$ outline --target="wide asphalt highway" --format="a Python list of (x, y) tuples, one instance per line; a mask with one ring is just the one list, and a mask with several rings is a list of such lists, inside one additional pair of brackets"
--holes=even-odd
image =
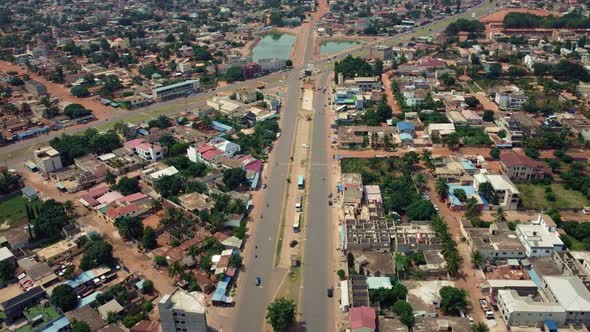
[(332, 306), (329, 301), (334, 301), (337, 297), (327, 298), (327, 288), (334, 286), (330, 284), (330, 252), (335, 249), (332, 244), (331, 223), (329, 215), (328, 196), (331, 191), (329, 162), (331, 157), (328, 150), (328, 133), (326, 132), (328, 117), (325, 105), (327, 100), (321, 89), (328, 88), (328, 82), (329, 72), (320, 74), (314, 101), (313, 132), (311, 147), (311, 161), (310, 172), (311, 176), (307, 186), (308, 196), (308, 207), (304, 225), (306, 237), (303, 264), (303, 289), (301, 310), (303, 314), (300, 331), (334, 331)]
[[(262, 180), (268, 185), (265, 194), (268, 204), (254, 208), (261, 209), (263, 218), (254, 221), (258, 224), (248, 240), (249, 246), (257, 245), (257, 249), (247, 251), (249, 255), (246, 270), (241, 275), (242, 282), (238, 291), (236, 307), (237, 311), (234, 320), (234, 328), (230, 331), (259, 331), (263, 329), (267, 306), (272, 300), (286, 271), (274, 270), (275, 249), (281, 220), (288, 174), (288, 165), (290, 161), (301, 101), (301, 70), (291, 70), (286, 82), (288, 88), (281, 113), (281, 129), (282, 133), (273, 150), (271, 161), (264, 166), (271, 168), (269, 179)], [(311, 54), (313, 29), (310, 29), (305, 45), (303, 64), (308, 62)], [(255, 277), (260, 277), (262, 282), (260, 287), (255, 286)], [(286, 221), (285, 231), (289, 231), (289, 221)], [(293, 181), (292, 185), (296, 185)], [(259, 257), (251, 257), (255, 255)]]

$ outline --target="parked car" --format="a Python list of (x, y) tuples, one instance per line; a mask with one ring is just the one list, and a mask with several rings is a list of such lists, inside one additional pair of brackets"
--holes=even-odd
[(295, 247), (298, 243), (298, 241), (297, 240), (294, 240), (290, 241), (289, 245), (291, 248)]
[(333, 298), (333, 288), (328, 288), (327, 291), (327, 296), (331, 298), (332, 296)]
[(332, 200), (329, 200), (328, 205), (330, 206), (334, 205), (333, 204)]
[(256, 286), (260, 286), (261, 282), (261, 278), (260, 277), (256, 277), (255, 284)]

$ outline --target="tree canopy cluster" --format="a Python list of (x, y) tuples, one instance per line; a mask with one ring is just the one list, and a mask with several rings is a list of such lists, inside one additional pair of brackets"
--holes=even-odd
[(550, 75), (557, 79), (562, 81), (567, 80), (571, 80), (590, 81), (590, 75), (586, 69), (581, 65), (564, 59), (555, 64), (534, 63), (533, 68), (534, 74), (538, 76), (543, 76)]
[(463, 261), (462, 257), (458, 251), (456, 242), (454, 241), (446, 223), (443, 218), (437, 215), (432, 221), (431, 225), (438, 238), (440, 239), (443, 247), (442, 252), (444, 257), (447, 264), (447, 271), (452, 274), (454, 274), (461, 270), (461, 266)]
[(60, 238), (61, 231), (64, 226), (71, 222), (72, 217), (67, 214), (63, 204), (52, 199), (46, 201), (39, 207), (37, 216), (32, 221), (33, 226), (32, 229), (32, 235), (35, 240), (47, 240), (52, 241)]
[(112, 263), (114, 259), (112, 253), (112, 245), (101, 238), (93, 238), (90, 242), (86, 244), (84, 254), (80, 263), (80, 270), (87, 270), (99, 266), (103, 264), (108, 264)]
[(22, 178), (17, 174), (7, 171), (9, 170), (3, 169), (5, 170), (0, 171), (0, 194), (8, 194), (13, 192), (18, 189), (22, 188), (23, 184)]
[(75, 119), (87, 116), (93, 113), (80, 104), (70, 104), (64, 108), (64, 115), (68, 116), (71, 119)]
[(110, 152), (122, 146), (118, 135), (112, 131), (107, 132), (103, 134), (99, 134), (97, 130), (93, 128), (89, 128), (82, 135), (63, 135), (60, 137), (56, 137), (49, 141), (49, 144), (59, 152), (64, 166), (68, 166), (74, 163), (74, 159), (82, 156), (88, 153), (95, 153), (99, 155)]
[(276, 299), (268, 306), (266, 318), (268, 322), (272, 327), (274, 331), (278, 332), (283, 331), (287, 331), (290, 326), (294, 324), (295, 320), (295, 311), (296, 307), (294, 301), (281, 297)]
[(374, 67), (368, 62), (364, 59), (360, 57), (354, 57), (351, 55), (349, 55), (340, 61), (335, 62), (335, 75), (336, 80), (339, 74), (343, 74), (343, 78), (364, 77), (376, 76), (376, 72)]
[(572, 12), (560, 17), (550, 16), (544, 17), (528, 13), (523, 13), (513, 12), (509, 13), (505, 16), (503, 24), (505, 28), (590, 28), (590, 19), (577, 11)]
[(460, 32), (464, 32), (479, 33), (484, 32), (485, 28), (484, 24), (477, 20), (459, 19), (458, 20), (448, 25), (445, 30), (445, 34), (449, 36), (456, 36)]
[(256, 158), (262, 158), (265, 154), (265, 149), (276, 139), (276, 135), (279, 131), (279, 126), (277, 121), (273, 120), (265, 120), (267, 121), (258, 122), (254, 127), (254, 133), (250, 135), (246, 135), (240, 132), (236, 135), (239, 137), (235, 140), (231, 139), (237, 144), (240, 145), (242, 153), (246, 154), (250, 154)]

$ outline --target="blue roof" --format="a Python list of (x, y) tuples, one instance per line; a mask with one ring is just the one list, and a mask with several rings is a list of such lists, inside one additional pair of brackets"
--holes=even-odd
[(149, 134), (149, 131), (145, 129), (142, 128), (138, 130), (138, 133), (141, 135), (145, 136)]
[(398, 129), (399, 130), (415, 130), (415, 129), (414, 125), (410, 122), (405, 121), (401, 121), (396, 124), (396, 126)]
[(532, 269), (527, 271), (531, 280), (536, 284), (538, 288), (542, 288), (542, 283), (541, 279), (538, 275), (535, 270)]
[(143, 290), (143, 285), (145, 280), (143, 279), (139, 280), (139, 281), (135, 283), (135, 285), (139, 290)]
[(462, 206), (463, 204), (454, 194), (454, 190), (458, 189), (462, 189), (464, 190), (467, 197), (473, 196), (474, 195), (478, 195), (482, 201), (484, 205), (488, 205), (487, 199), (486, 201), (485, 198), (478, 194), (478, 193), (473, 186), (461, 186), (450, 184), (448, 184), (449, 190), (448, 197), (452, 205), (457, 206)]
[(87, 282), (96, 278), (95, 273), (91, 270), (87, 271), (85, 271), (81, 273), (74, 278), (70, 280), (65, 281), (64, 284), (68, 285), (74, 289)]
[(24, 195), (28, 197), (36, 197), (37, 195), (36, 191), (32, 188), (28, 186), (26, 186), (22, 188), (21, 191), (23, 194)]
[(408, 140), (413, 140), (413, 139), (412, 135), (411, 135), (407, 133), (400, 133), (399, 135), (401, 140), (403, 141)]
[(558, 328), (555, 322), (556, 321), (550, 320), (545, 320), (544, 322), (547, 327), (549, 331), (558, 331)]
[(46, 327), (41, 330), (41, 331), (46, 332), (58, 332), (70, 325), (70, 322), (67, 317), (66, 318), (65, 316), (58, 319)]
[(475, 170), (476, 168), (471, 161), (461, 161), (462, 167), (466, 170)]
[(98, 291), (95, 292), (81, 299), (78, 304), (77, 308), (81, 308), (82, 307), (90, 304), (96, 301), (96, 297), (100, 294), (102, 294), (102, 292)]
[(225, 302), (227, 301), (227, 297), (226, 295), (228, 286), (231, 279), (230, 277), (226, 276), (223, 281), (219, 282), (215, 291), (212, 297), (212, 301), (217, 302)]
[(216, 130), (221, 131), (223, 132), (232, 130), (233, 128), (230, 126), (217, 121), (212, 121), (211, 124), (212, 128)]

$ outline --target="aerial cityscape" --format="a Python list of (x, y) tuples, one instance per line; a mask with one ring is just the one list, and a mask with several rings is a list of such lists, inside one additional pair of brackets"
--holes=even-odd
[(16, 0), (0, 2), (0, 332), (220, 332), (224, 331), (477, 332), (590, 332), (590, 1), (489, 0), (379, 1), (328, 0), (166, 1)]

